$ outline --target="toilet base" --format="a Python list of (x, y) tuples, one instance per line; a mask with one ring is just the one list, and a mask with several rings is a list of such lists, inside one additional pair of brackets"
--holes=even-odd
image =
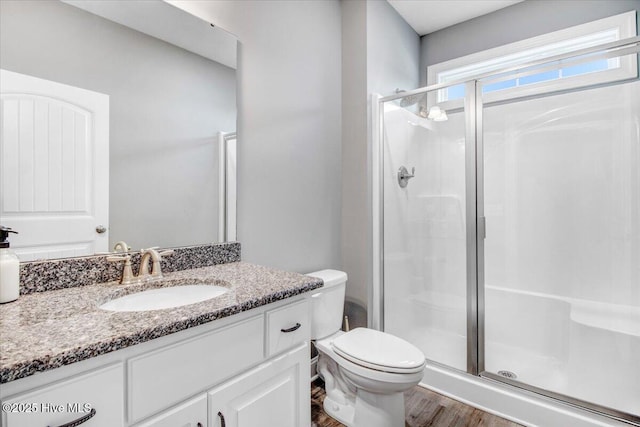
[(323, 404), (325, 413), (348, 427), (405, 427), (404, 390), (408, 387), (401, 387), (402, 391), (379, 393), (369, 391), (357, 385), (370, 385), (365, 379), (353, 373), (345, 371), (331, 358), (321, 352), (318, 362), (318, 372), (325, 382), (326, 395)]
[(358, 390), (356, 398), (355, 406), (341, 404), (327, 396), (323, 402), (324, 411), (330, 416), (348, 427), (405, 427), (405, 422), (404, 397), (402, 393), (397, 393), (390, 395), (384, 395), (367, 392), (363, 390)]
[(380, 394), (372, 393), (359, 389), (356, 398), (356, 403), (353, 427), (405, 427), (405, 418), (404, 397), (403, 393), (385, 394)]
[(340, 422), (348, 427), (353, 427), (354, 413), (355, 411), (353, 406), (341, 404), (332, 399), (327, 395), (324, 400), (323, 407), (326, 414)]

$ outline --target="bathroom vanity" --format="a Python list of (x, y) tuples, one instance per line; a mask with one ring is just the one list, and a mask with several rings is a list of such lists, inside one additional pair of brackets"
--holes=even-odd
[(309, 355), (309, 302), (305, 293), (322, 285), (323, 280), (239, 262), (169, 273), (166, 277), (175, 286), (195, 280), (213, 280), (229, 288), (229, 292), (210, 300), (175, 308), (142, 312), (115, 312), (99, 309), (100, 304), (123, 293), (123, 285), (105, 283), (23, 295), (17, 302), (0, 307), (0, 381), (0, 397), (3, 405), (2, 425), (6, 427), (61, 426), (76, 420), (87, 419), (85, 426), (285, 426), (298, 427), (310, 424)]

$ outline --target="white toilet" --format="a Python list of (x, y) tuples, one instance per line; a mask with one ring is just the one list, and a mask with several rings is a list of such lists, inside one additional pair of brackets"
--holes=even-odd
[(337, 270), (321, 270), (307, 275), (323, 279), (325, 285), (312, 294), (311, 340), (314, 340), (319, 354), (318, 365), (319, 375), (325, 380), (326, 394), (324, 409), (327, 414), (349, 427), (405, 427), (404, 399), (403, 392), (418, 384), (422, 378), (425, 361), (424, 353), (411, 344), (390, 334), (366, 328), (358, 328), (345, 333), (341, 329), (347, 274)]

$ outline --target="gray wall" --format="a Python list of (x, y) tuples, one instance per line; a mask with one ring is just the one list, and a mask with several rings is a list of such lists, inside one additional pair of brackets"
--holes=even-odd
[[(342, 253), (342, 268), (348, 273), (347, 299), (362, 307), (367, 308), (367, 285), (370, 281), (370, 248), (369, 244), (370, 234), (370, 225), (368, 203), (367, 141), (368, 129), (367, 104), (367, 22), (367, 3), (363, 1), (343, 0), (341, 4), (342, 10), (342, 174), (342, 233), (341, 237)], [(351, 307), (347, 307), (347, 313), (350, 317), (352, 326), (362, 326), (355, 322)]]
[(419, 37), (386, 1), (343, 0), (339, 1), (266, 1), (176, 3), (182, 7), (236, 34), (240, 40), (239, 67), (239, 239), (243, 245), (243, 260), (304, 272), (320, 268), (340, 268), (348, 272), (347, 298), (366, 307), (371, 279), (371, 243), (368, 98), (371, 92), (392, 93), (397, 86), (409, 89), (418, 87)]
[(347, 299), (367, 308), (372, 279), (371, 165), (371, 132), (369, 102), (371, 94), (391, 95), (398, 88), (408, 90), (417, 88), (419, 84), (419, 65), (420, 39), (415, 32), (386, 1), (342, 0), (343, 56), (343, 123), (342, 172), (343, 176), (342, 191), (342, 258), (344, 270), (348, 273)]
[(422, 36), (420, 77), (422, 85), (426, 85), (426, 68), (431, 65), (484, 50), (603, 18), (633, 10), (640, 11), (640, 0), (528, 0), (483, 16)]
[(0, 66), (6, 69), (103, 93), (110, 96), (110, 241), (125, 240), (134, 248), (153, 246), (171, 246), (217, 241), (217, 205), (218, 189), (216, 132), (235, 130), (235, 70), (68, 5), (55, 1), (1, 1)]
[(338, 1), (259, 1), (190, 2), (177, 4), (193, 13), (237, 35), (240, 43), (238, 74), (239, 78), (238, 101), (238, 238), (242, 245), (242, 260), (302, 272), (326, 268), (341, 268), (340, 222), (341, 202), (341, 46), (340, 5)]
[(418, 71), (420, 52), (420, 37), (386, 1), (367, 1), (367, 79), (369, 93), (378, 93), (384, 96), (394, 93), (396, 88), (408, 90), (419, 88), (419, 75)]

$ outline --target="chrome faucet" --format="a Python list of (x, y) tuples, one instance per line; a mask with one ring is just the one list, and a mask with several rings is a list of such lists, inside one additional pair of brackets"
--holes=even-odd
[[(162, 257), (171, 255), (175, 252), (172, 250), (167, 250), (159, 252), (155, 248), (141, 249), (141, 257), (140, 266), (138, 274), (138, 280), (145, 280), (162, 278), (162, 275), (160, 262)], [(152, 261), (152, 267), (150, 273), (148, 265), (150, 257)]]

